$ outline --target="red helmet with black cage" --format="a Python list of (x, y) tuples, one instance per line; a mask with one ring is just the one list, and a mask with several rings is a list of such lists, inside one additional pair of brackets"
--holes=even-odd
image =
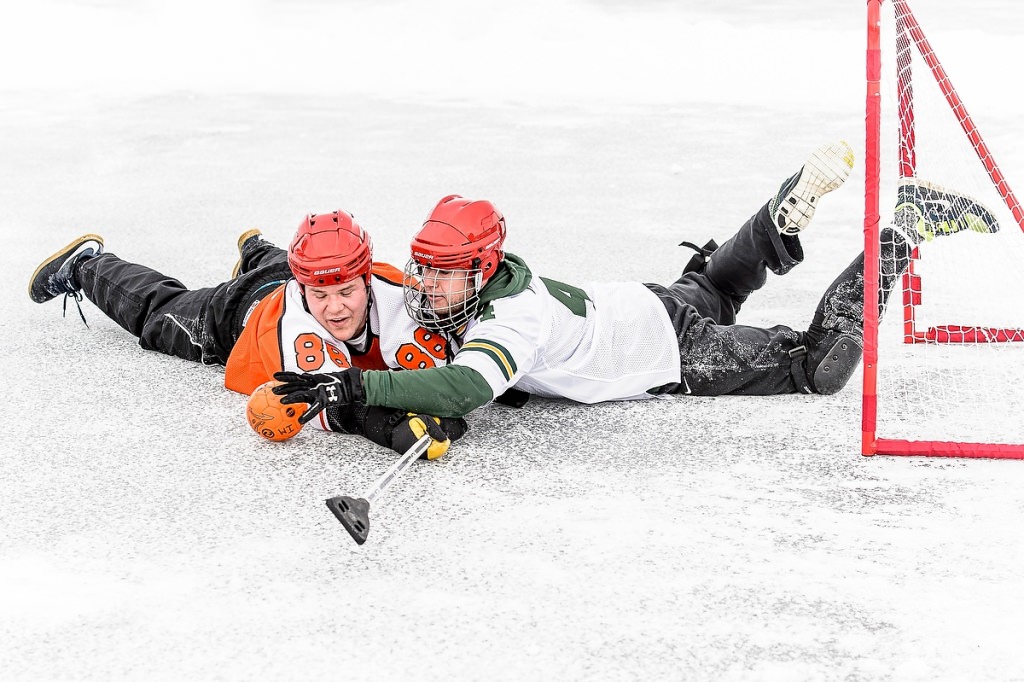
[(449, 195), (439, 201), (411, 242), (411, 257), (406, 266), (405, 298), (407, 311), (419, 324), (432, 331), (455, 332), (462, 328), (476, 313), (479, 307), (479, 293), (483, 285), (496, 272), (504, 257), (503, 249), (506, 233), (505, 218), (491, 202), (484, 200), (471, 200), (458, 195)]

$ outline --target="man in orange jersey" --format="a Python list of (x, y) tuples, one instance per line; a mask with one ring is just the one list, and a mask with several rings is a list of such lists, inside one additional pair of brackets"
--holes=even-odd
[[(139, 338), (140, 346), (196, 362), (225, 365), (225, 386), (246, 395), (281, 371), (317, 373), (355, 367), (366, 369), (422, 369), (445, 363), (447, 350), (443, 338), (417, 325), (404, 311), (403, 274), (390, 265), (372, 263), (372, 239), (347, 211), (306, 216), (286, 252), (263, 240), (255, 229), (239, 239), (240, 260), (233, 279), (214, 287), (190, 290), (173, 278), (103, 251), (103, 238), (92, 234), (82, 235), (42, 263), (30, 279), (29, 292), (33, 301), (43, 303), (63, 294), (78, 303), (84, 295), (120, 326)], [(322, 411), (314, 422), (320, 429), (359, 434), (402, 453), (426, 432), (434, 439), (426, 457), (439, 458), (467, 430), (464, 420), (432, 418), (399, 410), (354, 405)]]

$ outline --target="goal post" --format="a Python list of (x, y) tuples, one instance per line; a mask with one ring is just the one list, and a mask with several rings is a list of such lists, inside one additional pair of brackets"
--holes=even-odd
[[(865, 244), (865, 303), (862, 454), (968, 457), (1024, 458), (1024, 225), (1024, 213), (1007, 178), (907, 0), (867, 0), (865, 180), (864, 226)], [(903, 221), (902, 233), (914, 232), (909, 258), (896, 262), (891, 242), (898, 206), (907, 199), (896, 188), (908, 178), (950, 192), (929, 197), (939, 210), (950, 205), (946, 198), (962, 197), (993, 220), (948, 222), (936, 231)], [(891, 290), (884, 315), (878, 312), (880, 277)], [(1006, 122), (997, 132), (1008, 131), (1012, 124)]]

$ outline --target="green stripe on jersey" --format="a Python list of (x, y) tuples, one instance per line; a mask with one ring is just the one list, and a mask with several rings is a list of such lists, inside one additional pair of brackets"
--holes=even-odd
[(503, 346), (494, 342), (485, 340), (474, 340), (467, 343), (461, 348), (459, 352), (466, 351), (475, 351), (484, 353), (493, 359), (498, 366), (506, 380), (510, 381), (518, 369), (511, 355)]

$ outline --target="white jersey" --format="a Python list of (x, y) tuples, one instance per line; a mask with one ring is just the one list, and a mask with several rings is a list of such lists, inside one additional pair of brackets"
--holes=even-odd
[(300, 372), (332, 372), (342, 368), (354, 366), (366, 369), (423, 369), (446, 364), (446, 342), (442, 337), (419, 326), (407, 313), (404, 306), (404, 295), (401, 283), (380, 275), (377, 264), (370, 285), (371, 303), (368, 318), (371, 340), (365, 353), (355, 353), (350, 346), (337, 340), (305, 310), (299, 285), (295, 280), (289, 280), (285, 290), (285, 311), (280, 322), (282, 341), (291, 340), (296, 353), (284, 353), (283, 363), (286, 370)]
[(582, 289), (536, 276), (522, 292), (487, 303), (476, 320), (471, 321), (452, 364), (468, 366), (480, 373), (490, 386), (495, 397), (512, 387), (537, 396), (566, 398), (583, 403), (651, 397), (647, 390), (680, 381), (680, 356), (677, 335), (660, 299), (641, 283), (590, 283)]
[(401, 273), (392, 269), (388, 274), (378, 265), (371, 282), (372, 303), (369, 315), (369, 329), (379, 344), (379, 353), (387, 367), (394, 369), (423, 369), (445, 365), (447, 358), (447, 342), (444, 337), (419, 326), (409, 315), (405, 307), (405, 299)]

